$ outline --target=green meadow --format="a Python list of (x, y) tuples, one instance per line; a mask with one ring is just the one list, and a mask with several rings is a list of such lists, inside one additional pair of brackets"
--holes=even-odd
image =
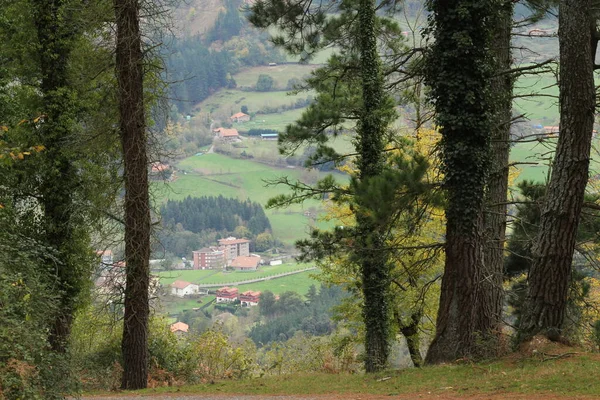
[(181, 280), (201, 285), (208, 284), (222, 283), (224, 285), (229, 285), (237, 282), (255, 279), (259, 279), (283, 273), (301, 270), (311, 267), (309, 264), (299, 264), (294, 262), (275, 266), (262, 266), (256, 271), (247, 271), (249, 272), (237, 271), (207, 270), (185, 270), (163, 271), (157, 274), (160, 278), (161, 284), (168, 285), (172, 283), (176, 280)]
[(310, 74), (319, 65), (313, 64), (281, 64), (274, 66), (261, 66), (245, 69), (233, 76), (239, 88), (240, 87), (255, 87), (258, 77), (262, 74), (269, 75), (274, 79), (276, 88), (283, 90), (285, 90), (289, 79), (293, 78), (302, 79)]
[[(306, 177), (306, 171), (301, 168), (278, 168), (257, 162), (246, 160), (234, 159), (220, 154), (212, 153), (187, 158), (178, 163), (179, 172), (176, 179), (168, 184), (156, 183), (154, 189), (154, 196), (158, 204), (168, 200), (181, 200), (188, 196), (196, 197), (221, 195), (225, 197), (232, 197), (242, 199), (249, 199), (265, 205), (268, 200), (280, 194), (290, 193), (288, 188), (281, 185), (268, 187), (266, 183), (286, 175), (291, 180), (300, 180)], [(323, 204), (317, 200), (309, 200), (301, 205), (293, 205), (285, 209), (273, 209), (265, 210), (271, 222), (274, 235), (280, 240), (288, 244), (293, 244), (296, 240), (306, 236), (311, 226), (328, 227), (327, 223), (315, 221), (312, 216), (305, 216), (305, 211), (313, 210), (318, 213), (323, 211)], [(337, 174), (338, 179), (347, 180), (342, 174)], [(324, 177), (325, 173), (317, 173), (318, 177)]]

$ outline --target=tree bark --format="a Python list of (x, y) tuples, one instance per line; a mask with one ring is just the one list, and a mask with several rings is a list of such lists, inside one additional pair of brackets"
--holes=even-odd
[(405, 338), (410, 357), (414, 367), (420, 368), (423, 364), (423, 358), (420, 351), (420, 342), (419, 327), (422, 316), (422, 311), (419, 311), (412, 314), (410, 322), (407, 324), (403, 323), (402, 319), (398, 313), (395, 315), (400, 331)]
[(488, 299), (481, 296), (484, 255), (483, 219), (484, 191), (488, 176), (490, 144), (489, 129), (491, 123), (489, 87), (493, 65), (489, 50), (494, 2), (463, 0), (435, 0), (428, 5), (433, 14), (432, 25), (435, 41), (431, 48), (426, 65), (426, 76), (436, 108), (436, 120), (442, 136), (442, 157), (447, 197), (446, 216), (446, 254), (435, 337), (431, 344), (426, 359), (427, 363), (452, 361), (458, 358), (477, 356), (480, 351), (478, 340), (483, 333), (479, 324), (478, 311), (488, 306), (478, 303)]
[(506, 223), (510, 143), (510, 134), (512, 110), (513, 76), (506, 73), (512, 65), (510, 48), (514, 6), (512, 1), (504, 1), (501, 5), (493, 32), (491, 50), (494, 54), (496, 75), (492, 81), (492, 115), (491, 128), (492, 134), (490, 168), (490, 174), (488, 178), (484, 216), (484, 231), (486, 243), (482, 275), (481, 299), (479, 303), (477, 329), (483, 335), (482, 339), (485, 343), (491, 357), (497, 355), (500, 336), (502, 329), (502, 312), (504, 296), (503, 284), (504, 248), (506, 237)]
[(54, 351), (65, 352), (75, 308), (75, 301), (83, 286), (83, 281), (87, 279), (76, 253), (74, 211), (76, 206), (73, 197), (78, 188), (78, 180), (73, 161), (73, 155), (68, 153), (68, 145), (73, 139), (73, 122), (75, 115), (74, 94), (69, 82), (68, 69), (72, 46), (72, 40), (76, 35), (76, 28), (71, 26), (65, 0), (34, 0), (33, 5), (33, 12), (40, 49), (39, 58), (41, 77), (41, 88), (44, 118), (39, 131), (39, 144), (44, 145), (45, 151), (40, 155), (45, 159), (41, 175), (40, 196), (44, 217), (43, 222), (46, 243), (55, 250), (58, 261), (51, 260), (46, 267), (57, 287), (60, 298), (60, 306), (51, 328), (49, 340)]
[(560, 65), (559, 85), (560, 97), (560, 130), (553, 167), (542, 210), (540, 229), (533, 247), (533, 262), (528, 278), (529, 286), (524, 313), (521, 323), (519, 340), (524, 341), (537, 334), (543, 334), (553, 341), (561, 338), (571, 274), (572, 260), (588, 174), (595, 105), (595, 95), (593, 74), (592, 29), (589, 0), (561, 0), (559, 7), (559, 31)]
[(140, 389), (147, 387), (148, 363), (148, 346), (147, 342), (149, 311), (149, 292), (150, 215), (146, 148), (147, 144), (143, 88), (143, 55), (140, 28), (138, 0), (114, 0), (117, 27), (116, 70), (119, 92), (120, 129), (124, 162), (125, 198), (125, 244), (126, 276), (124, 326), (122, 345), (123, 365), (122, 389)]
[[(365, 368), (367, 372), (376, 372), (386, 367), (389, 353), (390, 318), (389, 299), (390, 274), (383, 236), (371, 215), (369, 201), (357, 195), (358, 208), (356, 212), (358, 248), (356, 250), (361, 270), (362, 284), (364, 299), (363, 313), (366, 331), (365, 340)], [(357, 160), (358, 172), (358, 185), (368, 185), (370, 179), (378, 176), (383, 171), (384, 159), (383, 153), (384, 147), (383, 140), (386, 127), (384, 116), (385, 99), (381, 69), (377, 47), (377, 39), (375, 27), (376, 13), (374, 0), (360, 0), (358, 14), (360, 22), (359, 41), (361, 64), (362, 97), (363, 103), (358, 128), (357, 150), (359, 155)]]

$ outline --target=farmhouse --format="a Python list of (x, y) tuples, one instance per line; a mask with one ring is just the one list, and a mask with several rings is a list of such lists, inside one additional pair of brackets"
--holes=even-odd
[(238, 239), (234, 237), (230, 237), (218, 240), (219, 246), (224, 248), (226, 260), (230, 261), (234, 259), (239, 256), (250, 256), (249, 249), (250, 240), (246, 239)]
[(257, 256), (239, 256), (233, 259), (230, 266), (239, 271), (256, 271), (260, 262), (261, 258)]
[(222, 287), (216, 291), (216, 302), (219, 303), (229, 303), (234, 301), (237, 300), (238, 296), (238, 290), (237, 288), (227, 287)]
[(177, 280), (171, 284), (171, 294), (180, 297), (184, 297), (185, 295), (194, 294), (198, 293), (199, 288), (198, 285), (189, 282)]
[(229, 129), (221, 127), (213, 130), (213, 131), (217, 133), (217, 137), (223, 140), (228, 140), (235, 141), (240, 139), (239, 133), (238, 132), (236, 128)]
[(221, 248), (213, 247), (208, 247), (193, 252), (193, 269), (213, 269), (222, 268), (226, 265), (226, 261), (225, 250)]
[(240, 123), (241, 122), (247, 122), (250, 120), (250, 116), (247, 114), (240, 112), (238, 112), (230, 117), (233, 123), (234, 122)]
[(243, 306), (248, 306), (246, 307), (254, 306), (258, 305), (259, 299), (261, 292), (255, 291), (246, 291), (241, 294), (239, 298), (240, 300), (240, 304)]
[(170, 326), (170, 330), (178, 336), (181, 335), (188, 333), (189, 327), (189, 325), (182, 322), (176, 322)]

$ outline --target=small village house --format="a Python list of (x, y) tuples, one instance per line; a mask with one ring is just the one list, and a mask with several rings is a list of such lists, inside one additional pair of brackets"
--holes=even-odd
[(201, 249), (193, 252), (193, 269), (213, 269), (224, 268), (226, 264), (227, 258), (226, 260), (225, 250), (213, 246)]
[(182, 336), (188, 333), (189, 329), (189, 325), (185, 323), (181, 322), (177, 322), (171, 325), (170, 324), (170, 329), (174, 334), (178, 336)]
[(229, 129), (221, 127), (213, 130), (216, 134), (217, 132), (217, 137), (222, 140), (231, 141), (236, 141), (240, 139), (239, 132), (234, 128)]
[(171, 294), (179, 297), (183, 297), (187, 295), (196, 294), (200, 291), (198, 285), (188, 282), (180, 280), (177, 280), (171, 284)]
[(230, 266), (237, 271), (257, 271), (261, 258), (258, 256), (239, 256), (232, 260)]
[(255, 291), (247, 291), (242, 293), (239, 297), (240, 303), (243, 306), (249, 307), (258, 305), (261, 292)]
[(219, 303), (229, 303), (233, 302), (238, 299), (238, 289), (233, 287), (222, 287), (222, 288), (216, 290), (216, 302)]
[(218, 240), (219, 246), (224, 248), (226, 260), (230, 261), (234, 259), (239, 256), (250, 256), (249, 248), (250, 240), (246, 239), (238, 239), (234, 237), (229, 237), (227, 238)]
[(249, 115), (242, 112), (238, 112), (230, 117), (231, 121), (237, 123), (246, 122), (250, 121), (250, 117)]

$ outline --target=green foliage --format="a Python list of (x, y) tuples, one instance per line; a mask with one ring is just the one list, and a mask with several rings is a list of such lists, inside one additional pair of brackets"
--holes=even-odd
[(289, 291), (281, 293), (277, 301), (272, 292), (266, 291), (261, 294), (259, 305), (260, 314), (266, 317), (265, 321), (252, 327), (248, 335), (257, 345), (265, 345), (274, 341), (279, 341), (283, 342), (291, 338), (299, 331), (311, 336), (320, 336), (329, 334), (334, 331), (335, 325), (332, 320), (332, 307), (336, 306), (345, 296), (340, 287), (331, 287), (321, 286), (319, 292), (310, 303), (306, 304), (296, 292)]
[(490, 144), (489, 128), (490, 124), (490, 96), (488, 83), (492, 76), (493, 66), (493, 58), (488, 50), (491, 37), (493, 22), (492, 15), (496, 6), (493, 0), (445, 3), (430, 0), (426, 5), (431, 12), (427, 33), (434, 37), (433, 45), (429, 48), (425, 65), (425, 75), (430, 89), (429, 96), (436, 109), (436, 124), (440, 127), (443, 171), (445, 178), (445, 186), (448, 190), (448, 205), (446, 215), (452, 225), (454, 220), (462, 233), (470, 232), (473, 228), (483, 201), (483, 193), (488, 172)]
[(265, 74), (264, 74), (259, 75), (259, 76), (255, 86), (255, 89), (260, 92), (266, 92), (270, 91), (274, 89), (275, 83), (274, 79), (269, 75)]
[(220, 330), (211, 329), (191, 341), (186, 349), (186, 357), (182, 364), (182, 374), (188, 382), (213, 380), (216, 379), (238, 379), (251, 376), (255, 369), (254, 359), (256, 350), (252, 343), (248, 341), (241, 346), (237, 346), (230, 342), (226, 335)]
[(161, 207), (161, 215), (166, 226), (180, 224), (185, 229), (195, 233), (199, 233), (205, 230), (227, 231), (232, 233), (239, 225), (247, 225), (250, 234), (257, 235), (272, 228), (260, 204), (249, 201), (241, 201), (221, 196), (215, 197), (205, 197), (195, 198), (189, 196), (182, 201), (169, 201)]
[(226, 41), (233, 37), (238, 35), (243, 25), (243, 20), (238, 9), (241, 7), (241, 1), (237, 0), (225, 0), (225, 11), (220, 11), (214, 26), (207, 34), (207, 38), (210, 43), (219, 40)]
[[(53, 321), (52, 317), (59, 306), (58, 294), (46, 283), (48, 279), (46, 271), (40, 267), (42, 260), (53, 259), (53, 250), (13, 230), (1, 230), (0, 235), (0, 397), (7, 400), (30, 399), (60, 399), (78, 389), (72, 377), (67, 356), (55, 354), (51, 349), (47, 333)], [(4, 226), (17, 226), (16, 216), (11, 208), (0, 208), (0, 223)]]

